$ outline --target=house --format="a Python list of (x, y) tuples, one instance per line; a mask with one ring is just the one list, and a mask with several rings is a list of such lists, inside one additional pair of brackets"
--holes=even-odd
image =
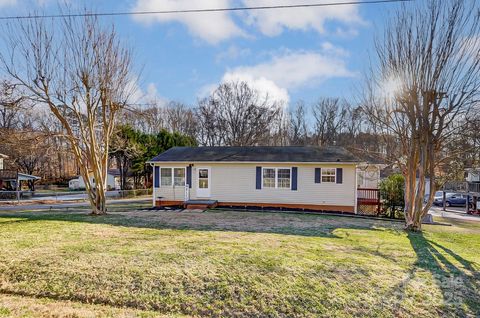
[(468, 183), (469, 182), (475, 183), (480, 182), (480, 168), (469, 168), (465, 169), (465, 179)]
[[(119, 190), (120, 188), (120, 175), (118, 169), (109, 169), (107, 173), (107, 189), (110, 190)], [(69, 181), (69, 189), (72, 190), (84, 190), (86, 187), (83, 177), (79, 176), (78, 177)], [(92, 172), (89, 173), (90, 182), (94, 185), (95, 185), (95, 181)]]
[(381, 171), (385, 166), (384, 164), (368, 163), (362, 163), (357, 166), (357, 187), (365, 189), (378, 189), (380, 184), (381, 178)]
[(4, 159), (8, 158), (9, 157), (5, 155), (0, 153), (0, 170), (3, 170), (4, 168)]
[(224, 206), (286, 208), (348, 212), (352, 213), (356, 212), (356, 198), (357, 194), (356, 167), (359, 162), (357, 158), (342, 147), (326, 147), (322, 148), (310, 147), (174, 147), (160, 154), (149, 161), (153, 168), (154, 189), (153, 194), (153, 205), (158, 206), (188, 205), (195, 206)]
[(382, 179), (381, 173), (388, 165), (384, 159), (383, 159), (381, 154), (369, 152), (363, 149), (355, 148), (351, 147), (347, 149), (349, 151), (362, 161), (357, 167), (357, 188), (362, 189), (378, 189), (380, 182)]
[(35, 181), (42, 179), (39, 177), (19, 172), (15, 170), (9, 170), (5, 169), (4, 160), (10, 158), (4, 154), (0, 154), (0, 191), (15, 191), (22, 190), (22, 186), (27, 186), (29, 190), (34, 191), (34, 185)]

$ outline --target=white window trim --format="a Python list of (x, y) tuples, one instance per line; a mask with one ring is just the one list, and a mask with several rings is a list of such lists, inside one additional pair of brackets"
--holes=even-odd
[[(262, 189), (282, 189), (284, 190), (291, 189), (292, 185), (292, 167), (262, 167), (261, 180)], [(278, 187), (278, 170), (281, 169), (290, 170), (290, 187), (286, 188), (287, 187)], [(273, 169), (275, 172), (275, 178), (274, 176), (275, 182), (275, 187), (265, 187), (264, 184), (264, 169)]]
[[(320, 178), (322, 184), (323, 183), (335, 184), (337, 179), (336, 172), (337, 172), (337, 168), (322, 168), (321, 170), (321, 174)], [(333, 175), (329, 174), (327, 175), (326, 173), (324, 176), (324, 171), (327, 169), (332, 169), (334, 170), (334, 174)], [(334, 181), (323, 181), (323, 177), (325, 176), (326, 177), (334, 177)]]
[[(174, 169), (183, 169), (184, 171), (184, 178), (185, 180), (184, 185), (176, 185), (175, 187), (185, 187), (187, 184), (187, 180), (186, 167), (159, 167), (159, 184), (160, 188), (163, 187), (174, 187), (175, 178), (174, 171)], [(161, 170), (164, 169), (171, 169), (171, 184), (169, 185), (162, 185), (162, 177)]]

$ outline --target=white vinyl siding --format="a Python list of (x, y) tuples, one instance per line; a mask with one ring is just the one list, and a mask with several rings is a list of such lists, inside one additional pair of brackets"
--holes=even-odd
[[(290, 167), (290, 186), (286, 188), (268, 188), (263, 186), (261, 190), (256, 189), (256, 166), (262, 166), (262, 187), (264, 168), (272, 168), (281, 169), (286, 168), (284, 164), (269, 164), (264, 166), (260, 163), (209, 163), (211, 170), (211, 192), (210, 199), (222, 202), (269, 203), (328, 205), (355, 206), (356, 180), (356, 173), (355, 164), (303, 164), (293, 163), (288, 165), (298, 167), (297, 182), (298, 191), (290, 190), (292, 176)], [(315, 183), (314, 179), (315, 173), (315, 168), (327, 169), (343, 168), (343, 184), (331, 183)], [(183, 200), (184, 194), (180, 187), (175, 192), (170, 188), (156, 188), (156, 195), (161, 196), (168, 200)], [(193, 163), (192, 172), (192, 187), (190, 191), (190, 199), (197, 199), (196, 193), (198, 184), (198, 163), (186, 161), (185, 166)]]

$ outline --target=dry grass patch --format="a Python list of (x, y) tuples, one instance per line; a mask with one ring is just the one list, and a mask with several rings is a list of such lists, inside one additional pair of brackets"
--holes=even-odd
[[(97, 217), (66, 211), (0, 213), (0, 292), (11, 297), (45, 297), (53, 302), (73, 301), (77, 304), (98, 304), (110, 309), (128, 308), (127, 312), (146, 311), (169, 315), (216, 316), (327, 317), (392, 317), (420, 315), (424, 317), (459, 316), (473, 316), (480, 311), (478, 278), (479, 254), (470, 248), (480, 248), (480, 233), (474, 225), (466, 229), (461, 223), (450, 227), (427, 227), (426, 233), (410, 235), (402, 231), (402, 224), (397, 222), (317, 215), (237, 212), (230, 211), (188, 212), (140, 211), (125, 206), (116, 208), (110, 215)], [(453, 301), (449, 300), (449, 289), (445, 287), (451, 277), (459, 280), (470, 291)], [(87, 307), (95, 312), (97, 307)]]

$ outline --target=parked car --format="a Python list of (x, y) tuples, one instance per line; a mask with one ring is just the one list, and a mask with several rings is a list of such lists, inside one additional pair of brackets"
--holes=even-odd
[[(446, 201), (445, 203), (446, 207), (455, 206), (462, 206), (464, 207), (466, 203), (466, 199), (467, 195), (458, 193), (446, 193)], [(443, 205), (443, 194), (440, 190), (435, 193), (434, 205), (441, 206)], [(473, 196), (469, 195), (469, 204), (473, 204), (472, 201), (472, 197)]]

